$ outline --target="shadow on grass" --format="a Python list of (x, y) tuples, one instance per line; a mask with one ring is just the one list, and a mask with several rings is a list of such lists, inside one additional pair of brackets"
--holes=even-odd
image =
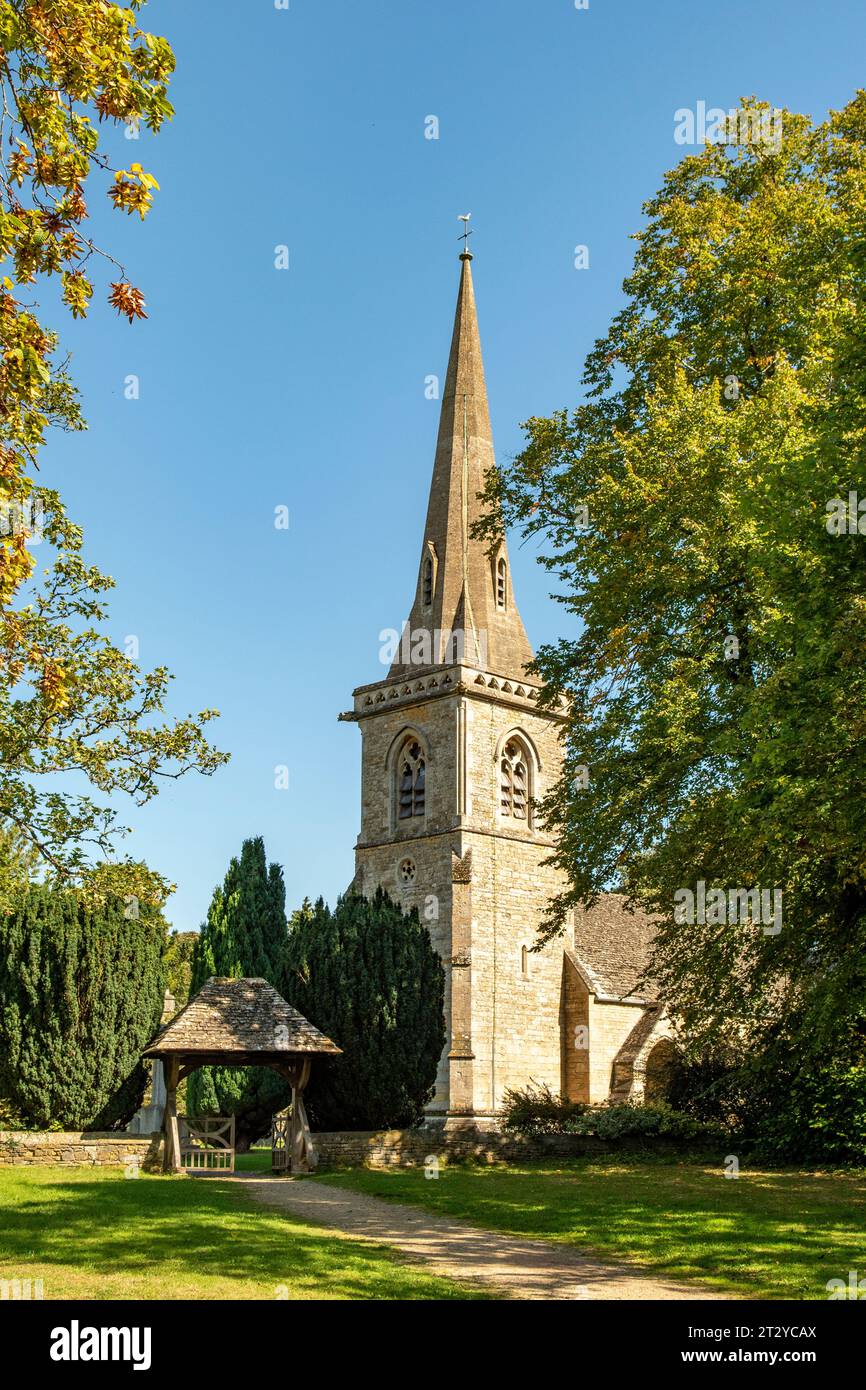
[(580, 1161), (565, 1165), (527, 1165), (520, 1168), (444, 1167), (437, 1181), (425, 1181), (421, 1169), (392, 1172), (353, 1171), (323, 1176), (322, 1181), (409, 1203), (513, 1235), (547, 1238), (679, 1278), (691, 1279), (759, 1298), (826, 1298), (826, 1281), (866, 1265), (866, 1187), (862, 1175), (743, 1171), (738, 1179), (725, 1179), (723, 1167)]
[(0, 1260), (12, 1271), (34, 1262), (84, 1274), (107, 1274), (154, 1281), (147, 1294), (155, 1298), (171, 1297), (176, 1286), (193, 1288), (192, 1296), (208, 1297), (208, 1279), (237, 1285), (237, 1292), (217, 1296), (275, 1298), (278, 1285), (287, 1285), (289, 1295), (350, 1299), (467, 1297), (459, 1285), (435, 1279), (399, 1263), (390, 1251), (332, 1237), (280, 1213), (260, 1209), (240, 1188), (220, 1180), (152, 1177), (129, 1180), (120, 1176), (83, 1174), (60, 1179), (55, 1173), (29, 1171), (26, 1178), (3, 1182), (0, 1221)]

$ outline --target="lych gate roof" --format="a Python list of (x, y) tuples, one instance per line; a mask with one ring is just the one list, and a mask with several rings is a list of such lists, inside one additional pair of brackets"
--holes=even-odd
[(295, 1009), (265, 979), (211, 977), (193, 999), (159, 1032), (143, 1054), (152, 1057), (168, 1053), (181, 1054), (312, 1054), (316, 1053), (339, 1054), (341, 1050)]
[(629, 999), (652, 1003), (657, 1000), (658, 990), (655, 980), (644, 978), (657, 925), (644, 912), (628, 910), (625, 895), (611, 893), (602, 895), (591, 910), (576, 910), (574, 917), (574, 957), (588, 985), (597, 998), (607, 1001)]

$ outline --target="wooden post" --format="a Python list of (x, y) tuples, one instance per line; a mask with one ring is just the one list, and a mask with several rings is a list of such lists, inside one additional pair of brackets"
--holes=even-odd
[(180, 1146), (176, 1102), (176, 1094), (181, 1060), (176, 1056), (170, 1055), (165, 1060), (165, 1076), (166, 1096), (163, 1127), (165, 1136), (164, 1172), (180, 1172)]
[(318, 1161), (314, 1146), (301, 1090), (298, 1090), (297, 1095), (298, 1116), (299, 1126), (301, 1130), (306, 1167), (306, 1171), (311, 1171), (316, 1167)]
[(310, 1075), (310, 1058), (305, 1058), (286, 1068), (284, 1073), (289, 1080), (292, 1088), (291, 1113), (289, 1132), (287, 1140), (288, 1154), (287, 1166), (292, 1175), (309, 1172), (316, 1163), (311, 1134), (302, 1096)]

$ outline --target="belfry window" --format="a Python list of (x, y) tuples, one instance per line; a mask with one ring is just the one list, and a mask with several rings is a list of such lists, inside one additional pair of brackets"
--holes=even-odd
[(426, 771), (425, 760), (420, 744), (416, 740), (412, 740), (405, 745), (398, 761), (397, 768), (398, 818), (402, 820), (425, 816), (426, 795), (425, 780)]
[(429, 607), (432, 603), (433, 589), (433, 562), (432, 557), (428, 555), (424, 562), (423, 577), (423, 603), (425, 607)]
[(506, 608), (507, 584), (507, 567), (504, 557), (500, 557), (497, 563), (496, 572), (496, 598), (497, 606), (501, 609)]
[(503, 751), (500, 764), (501, 792), (501, 815), (526, 822), (528, 806), (528, 760), (522, 745), (516, 740), (509, 740)]

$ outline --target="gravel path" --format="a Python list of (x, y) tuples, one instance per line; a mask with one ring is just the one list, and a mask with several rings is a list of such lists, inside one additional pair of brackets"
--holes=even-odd
[(542, 1300), (689, 1300), (724, 1299), (726, 1295), (686, 1286), (627, 1266), (607, 1263), (560, 1243), (522, 1238), (472, 1227), (457, 1219), (435, 1215), (419, 1207), (402, 1205), (346, 1189), (309, 1181), (237, 1173), (230, 1181), (242, 1182), (256, 1201), (291, 1213), (315, 1224), (331, 1227), (343, 1235), (392, 1247), (437, 1275), (491, 1286), (507, 1299)]

